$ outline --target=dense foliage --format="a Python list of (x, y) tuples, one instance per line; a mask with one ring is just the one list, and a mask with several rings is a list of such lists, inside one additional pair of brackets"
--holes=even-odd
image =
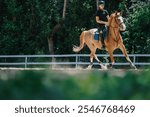
[[(96, 5), (96, 0), (67, 0), (67, 3), (65, 15), (65, 18), (62, 22), (62, 16), (64, 4), (64, 0), (0, 0), (0, 44), (0, 55), (19, 54), (53, 54), (49, 51), (48, 40), (53, 32), (54, 28), (59, 24), (61, 25), (59, 29), (53, 36), (52, 44), (54, 42), (54, 53), (57, 54), (65, 54), (63, 53), (69, 54), (73, 53), (72, 50), (72, 44), (79, 44), (79, 35), (83, 30), (92, 28), (97, 27), (95, 20), (95, 13), (97, 8)], [(149, 33), (150, 19), (149, 20), (150, 15), (149, 0), (106, 0), (106, 10), (107, 8), (110, 14), (112, 12), (120, 6), (124, 11), (124, 16), (127, 21), (127, 31), (123, 33), (123, 36), (125, 44), (129, 53), (150, 53), (149, 48), (150, 37)], [(88, 53), (88, 50), (85, 49), (81, 52)]]
[(128, 49), (130, 52), (131, 53), (145, 53), (149, 54), (150, 52), (149, 47), (150, 49), (150, 27), (149, 29), (150, 25), (150, 1), (145, 3), (143, 2), (139, 2), (137, 6), (137, 4), (133, 4), (131, 8), (133, 13), (129, 14), (128, 23), (128, 29), (127, 32), (128, 30), (127, 38), (129, 39), (127, 39), (129, 43), (126, 45), (128, 45)]
[(102, 71), (84, 71), (84, 73), (80, 73), (80, 72), (75, 75), (69, 75), (69, 70), (67, 74), (65, 73), (59, 72), (55, 73), (55, 71), (23, 71), (19, 72), (11, 71), (0, 71), (0, 99), (106, 99), (117, 99), (121, 100), (126, 99), (124, 100), (133, 99), (150, 99), (150, 72), (148, 71), (138, 72), (140, 71), (133, 71), (135, 72), (129, 71), (125, 72), (120, 70), (119, 74), (115, 75), (115, 72), (119, 71), (111, 71), (107, 72)]

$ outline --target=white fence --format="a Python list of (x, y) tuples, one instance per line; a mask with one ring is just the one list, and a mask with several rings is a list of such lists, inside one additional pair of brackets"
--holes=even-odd
[[(0, 55), (0, 67), (11, 67), (9, 66), (17, 67), (21, 66), (26, 68), (31, 67), (37, 65), (41, 66), (42, 65), (49, 65), (47, 66), (54, 65), (74, 65), (75, 69), (76, 67), (77, 69), (78, 65), (88, 65), (89, 63), (89, 55), (87, 54), (70, 54), (66, 55)], [(150, 54), (129, 54), (129, 56), (135, 65), (140, 66), (150, 66)], [(128, 65), (130, 64), (126, 62), (122, 62), (120, 59), (121, 62), (117, 62), (117, 60), (124, 57), (124, 55), (120, 54), (114, 54), (116, 61), (115, 65)], [(97, 56), (100, 58), (106, 58), (110, 55), (104, 54), (98, 54)], [(96, 65), (99, 63), (95, 62), (93, 63)], [(108, 62), (109, 61), (105, 61), (104, 63)], [(141, 61), (142, 60), (144, 61)]]

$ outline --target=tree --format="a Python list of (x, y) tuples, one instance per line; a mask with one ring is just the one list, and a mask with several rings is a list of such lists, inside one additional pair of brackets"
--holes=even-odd
[(62, 19), (65, 20), (66, 12), (67, 4), (67, 0), (64, 0), (63, 12)]
[[(73, 0), (68, 1), (66, 0), (10, 0), (0, 0), (0, 12), (1, 16), (0, 21), (1, 25), (0, 26), (0, 54), (61, 54), (69, 54), (73, 53), (72, 50), (72, 45), (79, 42), (79, 37), (82, 31), (97, 27), (95, 20), (95, 15), (98, 5), (98, 0), (83, 0), (85, 1)], [(129, 53), (149, 53), (149, 21), (149, 0), (105, 0), (106, 4), (106, 8), (109, 12), (109, 14), (119, 7), (124, 10), (123, 14), (127, 27), (127, 31), (123, 33), (123, 39)], [(80, 53), (89, 53), (86, 48)]]
[(59, 29), (60, 29), (64, 22), (66, 14), (67, 0), (64, 0), (64, 3), (62, 15), (62, 19), (60, 19), (60, 22), (56, 24), (53, 28), (49, 38), (48, 38), (49, 52), (50, 54), (54, 54), (54, 36), (56, 33), (56, 31), (57, 33)]
[(150, 14), (150, 3), (149, 1), (145, 2), (141, 2), (140, 0), (136, 1), (132, 1), (132, 4), (131, 4), (127, 20), (127, 26), (128, 28), (126, 32), (125, 33), (125, 40), (127, 44), (127, 46), (129, 53), (146, 53), (150, 53), (149, 49), (150, 45), (149, 46), (150, 39), (150, 35), (149, 33), (150, 31), (148, 27), (150, 27), (150, 18), (149, 20)]

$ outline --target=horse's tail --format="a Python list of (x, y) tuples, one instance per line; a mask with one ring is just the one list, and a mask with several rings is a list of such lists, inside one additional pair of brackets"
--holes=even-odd
[(84, 46), (85, 40), (85, 36), (84, 38), (85, 34), (85, 31), (83, 31), (80, 36), (80, 46), (79, 47), (75, 46), (73, 48), (74, 53), (75, 52), (79, 52)]

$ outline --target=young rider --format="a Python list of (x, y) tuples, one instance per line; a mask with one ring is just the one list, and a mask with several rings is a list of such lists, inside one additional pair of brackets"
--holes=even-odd
[(99, 8), (96, 13), (96, 22), (97, 22), (99, 26), (98, 27), (98, 31), (99, 31), (102, 44), (102, 49), (106, 48), (105, 47), (104, 43), (104, 39), (108, 38), (107, 37), (107, 33), (108, 33), (107, 27), (109, 26), (108, 19), (109, 21), (109, 16), (108, 11), (104, 9), (105, 5), (105, 2), (101, 0), (100, 2), (99, 0), (98, 6), (99, 4)]

